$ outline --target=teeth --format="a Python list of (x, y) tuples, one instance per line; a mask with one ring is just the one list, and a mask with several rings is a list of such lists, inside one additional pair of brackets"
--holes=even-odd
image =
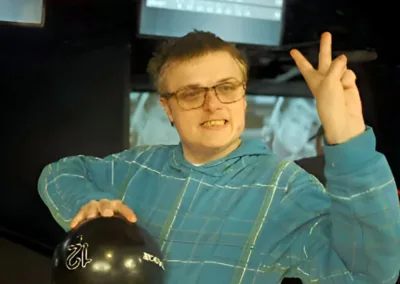
[(204, 126), (209, 127), (220, 126), (225, 124), (225, 120), (211, 120), (213, 121), (208, 121), (203, 124)]

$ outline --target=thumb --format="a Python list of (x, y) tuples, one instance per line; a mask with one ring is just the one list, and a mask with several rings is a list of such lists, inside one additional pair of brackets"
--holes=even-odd
[(347, 69), (347, 57), (344, 55), (340, 55), (342, 56), (337, 57), (332, 63), (327, 73), (326, 77), (330, 79), (331, 80), (340, 81), (344, 74), (344, 73)]

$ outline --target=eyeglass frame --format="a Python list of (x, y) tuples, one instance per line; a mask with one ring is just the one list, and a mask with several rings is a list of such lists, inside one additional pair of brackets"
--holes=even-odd
[(203, 102), (200, 106), (193, 108), (183, 108), (181, 104), (178, 96), (176, 96), (177, 94), (185, 89), (185, 87), (176, 91), (172, 93), (165, 93), (161, 94), (161, 98), (162, 96), (168, 100), (173, 97), (175, 96), (180, 107), (181, 107), (186, 110), (190, 110), (197, 109), (203, 107), (206, 101), (206, 99), (209, 93), (209, 91), (214, 90), (214, 92), (219, 102), (223, 104), (231, 104), (240, 101), (246, 94), (246, 89), (247, 81), (239, 81), (241, 82), (236, 82), (235, 86), (238, 88), (242, 86), (244, 91), (242, 96), (238, 99), (234, 101), (230, 102), (222, 102), (220, 99), (216, 88), (225, 84), (230, 83), (228, 82), (222, 82), (210, 87), (200, 87), (194, 88), (200, 90), (204, 90), (204, 97)]

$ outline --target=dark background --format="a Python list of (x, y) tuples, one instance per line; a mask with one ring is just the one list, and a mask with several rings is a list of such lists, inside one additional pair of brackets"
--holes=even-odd
[[(0, 26), (0, 93), (3, 97), (1, 105), (2, 123), (2, 161), (3, 167), (0, 194), (0, 233), (4, 238), (28, 248), (45, 257), (50, 257), (55, 244), (63, 237), (63, 233), (41, 201), (37, 193), (37, 180), (41, 170), (47, 164), (65, 156), (81, 154), (101, 157), (128, 148), (128, 95), (130, 91), (153, 90), (145, 73), (146, 64), (159, 39), (142, 38), (137, 36), (137, 1), (119, 0), (47, 0), (47, 25), (42, 29), (5, 26)], [(286, 12), (283, 46), (276, 48), (240, 45), (250, 57), (251, 66), (249, 92), (268, 95), (299, 96), (311, 96), (301, 77), (288, 75), (294, 66), (287, 52), (294, 47), (298, 48), (315, 62), (318, 54), (318, 40), (321, 32), (328, 30), (333, 34), (334, 43), (333, 47), (336, 53), (345, 53), (358, 77), (367, 123), (374, 127), (378, 141), (378, 150), (386, 154), (397, 181), (400, 177), (399, 147), (400, 133), (398, 125), (399, 59), (394, 4), (384, 1), (368, 5), (358, 0), (351, 1), (339, 0), (289, 0)]]

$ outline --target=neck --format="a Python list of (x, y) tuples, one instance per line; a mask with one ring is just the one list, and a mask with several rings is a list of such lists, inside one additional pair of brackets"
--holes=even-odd
[(189, 163), (197, 165), (205, 164), (219, 159), (224, 157), (228, 155), (236, 149), (238, 148), (241, 143), (241, 139), (237, 139), (237, 140), (227, 146), (219, 148), (210, 149), (205, 147), (192, 147), (182, 144), (184, 157)]

